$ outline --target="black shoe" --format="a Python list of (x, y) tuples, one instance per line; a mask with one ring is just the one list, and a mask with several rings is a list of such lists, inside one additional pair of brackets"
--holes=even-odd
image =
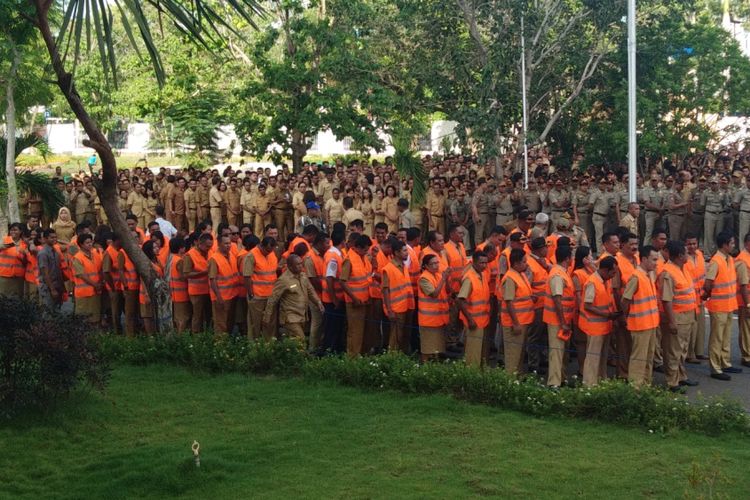
[(678, 385), (678, 386), (669, 387), (669, 392), (684, 394), (686, 391), (684, 387)]
[(664, 373), (664, 369), (663, 365), (657, 365), (653, 367), (653, 371), (656, 372), (660, 373)]
[(680, 387), (681, 386), (687, 386), (691, 387), (698, 386), (700, 382), (689, 379), (686, 379), (679, 382)]
[(696, 358), (700, 360), (708, 360), (709, 358), (708, 356), (704, 355), (697, 355)]
[(724, 368), (721, 370), (725, 373), (732, 373), (734, 374), (741, 373), (744, 371), (740, 368), (734, 367), (726, 367), (728, 368)]
[(701, 364), (701, 360), (700, 360), (696, 358), (689, 358), (684, 361), (689, 364)]
[(711, 373), (710, 377), (719, 380), (726, 381), (730, 381), (732, 377), (725, 373)]
[(750, 361), (747, 361), (743, 360), (742, 362), (741, 360), (741, 365), (743, 366), (750, 367)]

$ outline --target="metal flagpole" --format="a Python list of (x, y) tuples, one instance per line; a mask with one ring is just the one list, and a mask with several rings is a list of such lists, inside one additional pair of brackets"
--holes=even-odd
[(627, 42), (628, 60), (628, 168), (629, 181), (628, 184), (629, 202), (633, 202), (637, 201), (636, 189), (637, 151), (636, 120), (637, 111), (636, 104), (636, 0), (628, 0), (627, 26), (628, 38)]
[(524, 189), (528, 189), (528, 179), (529, 175), (528, 162), (527, 131), (527, 106), (526, 83), (526, 76), (525, 71), (526, 67), (525, 60), (525, 46), (524, 23), (524, 17), (522, 14), (521, 19), (521, 47), (522, 51), (521, 58), (521, 67), (522, 73), (521, 77), (522, 93), (523, 119), (522, 128), (523, 126), (523, 142), (524, 164)]

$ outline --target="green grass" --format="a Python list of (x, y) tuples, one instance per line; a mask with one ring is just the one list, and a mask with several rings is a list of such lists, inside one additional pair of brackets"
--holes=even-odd
[[(107, 394), (77, 397), (44, 417), (21, 417), (0, 426), (0, 498), (126, 498), (143, 497), (230, 498), (271, 497), (382, 498), (495, 496), (623, 498), (696, 496), (707, 491), (707, 482), (717, 479), (713, 492), (741, 498), (748, 494), (746, 466), (750, 461), (750, 439), (731, 435), (715, 438), (685, 433), (659, 436), (638, 430), (567, 419), (539, 419), (494, 408), (467, 404), (445, 396), (409, 397), (391, 392), (370, 393), (330, 384), (313, 384), (297, 379), (254, 378), (241, 375), (208, 376), (171, 366), (117, 366)], [(194, 467), (189, 446), (195, 438), (201, 443), (202, 469)], [(688, 484), (691, 476), (699, 482), (697, 490)]]

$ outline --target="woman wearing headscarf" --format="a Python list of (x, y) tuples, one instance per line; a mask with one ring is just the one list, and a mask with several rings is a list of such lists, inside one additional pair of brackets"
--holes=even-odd
[(52, 224), (51, 228), (54, 229), (58, 237), (58, 241), (65, 244), (69, 243), (75, 234), (76, 223), (72, 218), (70, 210), (66, 207), (61, 207), (59, 210), (57, 220)]

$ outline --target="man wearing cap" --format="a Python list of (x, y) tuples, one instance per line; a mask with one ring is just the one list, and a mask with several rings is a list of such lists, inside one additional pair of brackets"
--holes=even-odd
[(640, 205), (636, 202), (630, 202), (627, 206), (627, 213), (620, 221), (620, 226), (627, 228), (630, 232), (638, 236), (638, 222), (640, 211)]
[(542, 211), (542, 202), (540, 193), (535, 178), (529, 178), (527, 189), (515, 192), (520, 205), (525, 205), (531, 212), (538, 213)]
[(556, 227), (557, 221), (560, 217), (571, 205), (570, 198), (570, 194), (565, 190), (564, 185), (561, 179), (557, 179), (553, 188), (549, 193), (548, 200), (551, 213), (552, 226)]
[[(734, 231), (735, 238), (738, 238), (739, 224), (739, 203), (734, 202), (740, 196), (740, 192), (747, 189), (744, 183), (743, 175), (740, 170), (734, 170), (731, 175), (731, 183), (728, 188), (728, 191), (730, 195), (730, 205), (729, 210), (732, 215), (732, 219), (731, 224)], [(738, 241), (744, 237), (744, 235), (740, 235)]]
[(474, 193), (471, 206), (473, 221), (475, 225), (474, 238), (474, 242), (475, 246), (484, 241), (488, 232), (488, 214), (489, 206), (488, 198), (492, 193), (494, 187), (489, 186), (485, 179), (481, 178), (477, 181), (478, 186)]
[(685, 224), (687, 217), (689, 206), (689, 199), (687, 193), (684, 189), (683, 177), (679, 176), (674, 183), (673, 190), (667, 196), (666, 204), (669, 211), (668, 220), (670, 234), (670, 238), (674, 240), (680, 241), (684, 238), (685, 230)]
[(722, 232), (723, 228), (723, 213), (728, 202), (727, 194), (723, 192), (719, 189), (719, 179), (715, 176), (710, 179), (710, 188), (702, 194), (701, 203), (705, 207), (704, 228), (704, 242), (706, 254), (711, 256), (716, 250), (716, 236)]
[(707, 177), (701, 175), (698, 179), (698, 184), (692, 191), (690, 195), (692, 208), (689, 226), (691, 233), (698, 235), (700, 244), (703, 244), (704, 230), (705, 204), (703, 198), (703, 194), (707, 191), (708, 187)]
[(306, 204), (307, 213), (299, 218), (299, 226), (303, 228), (309, 225), (313, 225), (317, 227), (321, 232), (325, 232), (325, 226), (320, 216), (320, 207), (315, 201), (311, 201)]
[(549, 222), (549, 218), (546, 213), (541, 212), (536, 214), (535, 219), (535, 223), (531, 230), (531, 238), (546, 237), (548, 232)]
[(575, 224), (581, 227), (585, 232), (588, 239), (592, 238), (593, 228), (591, 218), (591, 213), (589, 205), (589, 201), (591, 194), (589, 190), (589, 179), (585, 177), (580, 180), (579, 187), (573, 194), (571, 198), (571, 203), (573, 210), (574, 220)]
[(615, 192), (616, 208), (616, 213), (618, 224), (618, 226), (623, 226), (622, 220), (628, 213), (629, 196), (628, 187), (628, 181), (629, 177), (627, 173), (622, 176), (622, 182), (616, 183), (614, 191)]
[(657, 174), (652, 174), (650, 180), (650, 185), (644, 188), (643, 195), (645, 214), (645, 235), (651, 235), (655, 226), (659, 223), (663, 208), (663, 199), (661, 191), (659, 189), (659, 178)]
[(513, 205), (512, 201), (513, 185), (511, 181), (499, 183), (499, 188), (494, 198), (495, 214), (495, 224), (505, 226), (513, 219)]
[[(601, 178), (598, 183), (598, 188), (592, 192), (589, 202), (589, 206), (592, 212), (592, 221), (594, 228), (594, 238), (590, 241), (601, 241), (601, 238), (605, 231), (605, 225), (609, 216), (610, 202), (611, 195), (607, 191), (607, 182), (605, 178)], [(601, 248), (596, 249), (601, 252)]]
[(463, 230), (463, 243), (465, 248), (470, 248), (468, 225), (471, 211), (470, 203), (466, 200), (466, 195), (464, 191), (457, 191), (455, 200), (450, 204), (449, 211), (450, 220), (452, 225), (456, 225)]
[[(750, 231), (750, 190), (746, 185), (742, 185), (736, 189), (733, 200), (733, 208), (738, 212), (738, 240), (743, 242), (745, 237)], [(738, 170), (734, 173), (743, 176)]]

